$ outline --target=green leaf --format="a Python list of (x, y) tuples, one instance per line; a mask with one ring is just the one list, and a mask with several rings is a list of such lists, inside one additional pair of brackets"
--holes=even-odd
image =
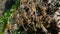
[(2, 19), (0, 16), (0, 20), (3, 21), (2, 33), (3, 31), (4, 33), (6, 26), (7, 22), (12, 13), (16, 10), (17, 10), (20, 5), (20, 0), (16, 0), (15, 4), (12, 5), (10, 9), (8, 9), (4, 15), (4, 17)]

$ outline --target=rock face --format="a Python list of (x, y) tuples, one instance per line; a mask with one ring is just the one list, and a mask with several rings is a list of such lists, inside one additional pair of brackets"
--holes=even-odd
[(0, 14), (3, 12), (5, 5), (6, 0), (0, 0)]

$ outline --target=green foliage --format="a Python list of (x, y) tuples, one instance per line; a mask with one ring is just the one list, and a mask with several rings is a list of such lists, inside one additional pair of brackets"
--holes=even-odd
[(5, 14), (4, 13), (4, 17), (0, 17), (0, 22), (1, 20), (3, 25), (2, 28), (2, 32), (4, 32), (6, 27), (7, 22), (13, 11), (14, 12), (16, 10), (18, 10), (18, 8), (20, 5), (20, 0), (16, 0), (15, 4), (13, 4), (11, 8), (7, 10)]

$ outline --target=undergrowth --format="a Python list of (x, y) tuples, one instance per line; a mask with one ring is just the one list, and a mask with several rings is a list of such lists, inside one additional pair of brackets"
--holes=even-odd
[[(1, 30), (0, 34), (4, 34), (7, 24), (7, 22), (12, 13), (16, 10), (18, 10), (18, 8), (20, 5), (20, 0), (16, 0), (15, 4), (12, 5), (10, 9), (9, 9), (5, 12), (3, 17), (0, 17), (0, 22), (2, 22), (2, 32)], [(18, 31), (17, 34), (19, 34)]]

